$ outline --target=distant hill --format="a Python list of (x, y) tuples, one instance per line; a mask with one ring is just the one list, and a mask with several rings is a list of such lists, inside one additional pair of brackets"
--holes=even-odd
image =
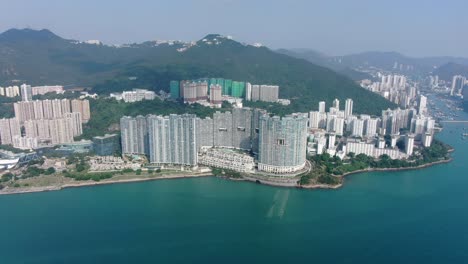
[(334, 57), (328, 56), (322, 53), (313, 50), (307, 49), (290, 49), (292, 50), (284, 49), (280, 49), (276, 52), (283, 54), (293, 57), (306, 60), (314, 64), (324, 67), (329, 68), (339, 73), (348, 77), (353, 80), (358, 81), (365, 79), (374, 79), (370, 74), (360, 71), (355, 70), (345, 65), (338, 63), (334, 60)]
[(462, 75), (468, 77), (468, 65), (464, 65), (455, 63), (448, 63), (441, 66), (434, 70), (434, 74), (438, 75), (440, 79), (448, 81), (452, 81), (453, 76), (456, 75)]
[(119, 47), (84, 43), (77, 41), (64, 39), (47, 30), (13, 29), (0, 34), (0, 84), (5, 84), (15, 79), (33, 84), (68, 84), (91, 86), (97, 93), (106, 93), (139, 87), (155, 90), (163, 89), (167, 91), (169, 81), (204, 77), (221, 77), (258, 83), (280, 84), (280, 97), (292, 99), (293, 103), (288, 109), (292, 111), (307, 111), (317, 108), (318, 101), (324, 100), (330, 103), (335, 98), (353, 98), (356, 111), (378, 114), (382, 110), (395, 105), (378, 96), (359, 87), (350, 79), (327, 68), (316, 65), (304, 60), (277, 53), (265, 47), (260, 47), (244, 44), (223, 36), (212, 34), (196, 42), (189, 43), (174, 41), (165, 42), (151, 41)]
[(468, 65), (468, 58), (444, 56), (434, 57), (425, 57), (419, 58), (411, 57), (395, 52), (367, 52), (342, 56), (334, 56), (332, 61), (345, 67), (349, 67), (355, 69), (373, 67), (394, 72), (398, 72), (409, 75), (431, 74), (436, 68), (448, 63), (455, 63), (463, 65)]

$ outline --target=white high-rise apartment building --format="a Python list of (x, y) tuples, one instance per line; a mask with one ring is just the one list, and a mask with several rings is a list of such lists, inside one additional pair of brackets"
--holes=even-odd
[(16, 97), (20, 95), (20, 90), (18, 86), (9, 86), (4, 88), (4, 96), (9, 97)]
[(328, 149), (335, 149), (336, 138), (336, 134), (334, 133), (330, 133), (328, 136)]
[(358, 137), (362, 137), (363, 136), (364, 126), (364, 120), (360, 119), (355, 119), (352, 124), (352, 136)]
[(65, 116), (66, 118), (70, 118), (71, 120), (71, 125), (74, 137), (79, 136), (82, 134), (82, 122), (81, 113), (79, 112), (73, 112), (71, 113), (66, 113)]
[(378, 124), (379, 120), (375, 118), (364, 119), (364, 127), (365, 127), (364, 131), (364, 135), (367, 137), (374, 137), (377, 133)]
[(321, 113), (325, 113), (326, 109), (326, 106), (325, 101), (320, 101), (319, 104), (319, 110), (317, 110)]
[(339, 110), (340, 101), (338, 99), (334, 99), (332, 105), (332, 107), (336, 109), (338, 112)]
[(90, 117), (90, 107), (89, 100), (81, 100), (75, 99), (71, 101), (71, 111), (74, 112), (80, 112), (81, 114), (82, 119), (83, 123), (87, 123), (89, 121)]
[(464, 85), (466, 81), (466, 77), (459, 75), (454, 75), (452, 81), (452, 85), (450, 95), (453, 96), (461, 93), (463, 89)]
[(21, 93), (22, 101), (27, 102), (32, 101), (32, 87), (29, 85), (24, 84), (20, 86), (21, 90)]
[(430, 147), (432, 143), (433, 137), (434, 136), (430, 133), (425, 133), (422, 138), (422, 142), (424, 147)]
[(64, 114), (69, 113), (71, 113), (70, 102), (70, 100), (66, 99), (62, 99), (61, 102), (62, 113)]
[(49, 121), (49, 128), (51, 135), (52, 144), (56, 144), (69, 143), (73, 142), (73, 129), (72, 120), (73, 119), (64, 117), (65, 118), (60, 118), (54, 119)]
[(409, 135), (406, 136), (405, 141), (405, 149), (406, 155), (411, 156), (413, 154), (414, 146), (414, 139), (415, 139), (414, 135), (409, 134)]
[(55, 116), (53, 114), (52, 101), (48, 100), (43, 100), (42, 103), (44, 114), (44, 119), (51, 119)]
[(58, 118), (63, 117), (63, 115), (64, 113), (62, 108), (62, 104), (61, 100), (57, 99), (53, 99), (55, 100), (52, 100), (52, 110), (53, 116), (54, 118)]
[(34, 114), (35, 119), (43, 119), (44, 117), (44, 113), (43, 102), (38, 100), (36, 100), (32, 102), (33, 106)]
[(37, 124), (37, 120), (28, 120), (24, 122), (25, 134), (26, 137), (31, 137), (29, 138), (38, 137)]
[(346, 98), (345, 104), (345, 108), (344, 117), (347, 118), (350, 116), (352, 116), (353, 112), (353, 100), (348, 98), (347, 100)]
[(425, 115), (427, 112), (427, 98), (428, 97), (421, 95), (419, 99), (418, 108), (418, 114), (423, 115)]
[(251, 101), (252, 99), (252, 84), (248, 82), (246, 82), (246, 91), (245, 98), (247, 101)]
[(16, 118), (12, 118), (8, 119), (4, 118), (0, 120), (0, 140), (1, 144), (7, 145), (11, 145), (13, 141), (12, 141), (14, 136), (21, 136), (21, 130), (20, 125), (17, 119)]
[(344, 131), (344, 118), (340, 117), (338, 117), (334, 119), (334, 122), (333, 129), (336, 135), (342, 136)]
[(324, 112), (313, 111), (309, 113), (309, 127), (313, 129), (319, 129), (317, 128), (325, 129), (326, 127), (327, 114)]

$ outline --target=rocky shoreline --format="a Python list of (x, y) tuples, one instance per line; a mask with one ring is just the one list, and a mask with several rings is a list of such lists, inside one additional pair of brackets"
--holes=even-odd
[[(450, 158), (446, 160), (442, 160), (425, 164), (413, 167), (390, 168), (371, 168), (349, 172), (339, 175), (334, 175), (334, 177), (343, 178), (350, 175), (369, 172), (376, 172), (395, 171), (399, 171), (414, 170), (426, 168), (430, 167), (435, 165), (448, 163), (452, 161), (454, 159)], [(317, 184), (315, 184), (298, 186), (298, 188), (311, 189), (338, 189), (344, 186), (344, 183), (341, 183), (337, 185)]]

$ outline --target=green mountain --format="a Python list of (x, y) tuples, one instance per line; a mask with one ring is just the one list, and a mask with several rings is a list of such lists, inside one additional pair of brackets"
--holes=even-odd
[(73, 40), (63, 39), (47, 30), (23, 30), (13, 29), (0, 34), (0, 83), (5, 84), (15, 79), (33, 84), (55, 84), (89, 86), (97, 93), (106, 93), (134, 88), (146, 88), (154, 90), (168, 90), (169, 81), (205, 77), (220, 77), (256, 83), (275, 84), (280, 85), (280, 97), (293, 100), (291, 106), (287, 108), (288, 112), (301, 111), (305, 112), (317, 108), (318, 101), (324, 100), (330, 103), (335, 98), (354, 98), (356, 112), (365, 112), (379, 114), (382, 109), (395, 106), (378, 95), (362, 89), (350, 79), (327, 68), (316, 65), (304, 60), (277, 53), (265, 47), (259, 47), (243, 44), (223, 36), (212, 34), (196, 42), (191, 43), (177, 42), (160, 42), (152, 41), (118, 47), (114, 46), (88, 44)]
[(464, 65), (456, 63), (448, 63), (441, 66), (434, 70), (434, 74), (438, 75), (440, 79), (447, 81), (452, 81), (453, 76), (455, 75), (459, 75), (468, 76), (468, 65)]

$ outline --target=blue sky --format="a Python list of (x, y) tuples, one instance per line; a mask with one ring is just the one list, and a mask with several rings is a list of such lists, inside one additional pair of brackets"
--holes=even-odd
[(468, 1), (456, 0), (323, 0), (290, 0), (286, 1), (264, 0), (135, 0), (131, 1), (115, 0), (43, 0), (39, 1), (23, 0), (0, 0), (1, 11), (0, 18), (0, 32), (13, 27), (20, 28), (28, 27), (36, 29), (47, 28), (63, 37), (81, 40), (98, 39), (110, 44), (117, 44), (159, 39), (197, 40), (209, 33), (218, 33), (232, 36), (237, 40), (250, 43), (259, 42), (273, 48), (310, 48), (334, 55), (339, 55), (367, 51), (396, 51), (413, 56), (451, 55), (468, 57)]

